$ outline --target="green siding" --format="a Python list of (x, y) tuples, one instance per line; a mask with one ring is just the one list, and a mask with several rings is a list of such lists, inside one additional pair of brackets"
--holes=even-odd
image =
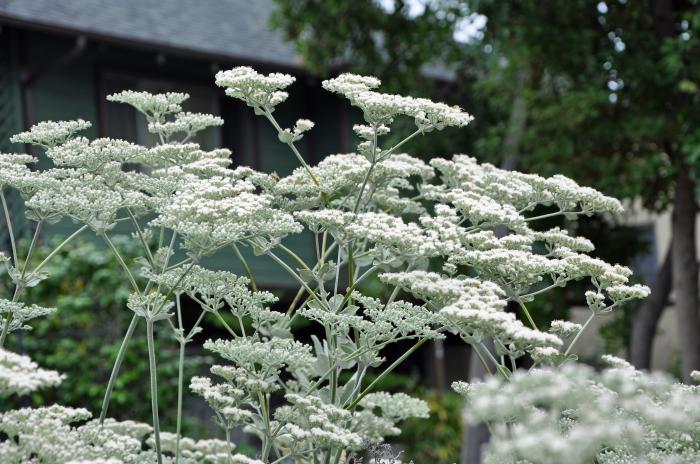
[[(8, 138), (21, 131), (22, 125), (21, 94), (19, 80), (19, 73), (12, 55), (13, 44), (10, 34), (0, 34), (0, 152), (20, 152), (25, 148), (11, 143)], [(12, 218), (23, 216), (22, 202), (17, 193), (13, 191), (7, 191), (6, 194)], [(13, 225), (16, 237), (24, 237), (30, 232), (25, 221), (14, 220)], [(9, 252), (9, 235), (3, 218), (0, 233), (0, 248)]]
[[(96, 95), (94, 64), (89, 54), (84, 54), (55, 72), (39, 75), (32, 88), (32, 106), (34, 123), (46, 120), (68, 120), (80, 118), (92, 122), (93, 127), (84, 133), (88, 137), (97, 137), (98, 109), (95, 99)], [(31, 51), (28, 55), (30, 69), (42, 69), (48, 64), (53, 62), (73, 48), (74, 42), (69, 40), (61, 40), (49, 39), (43, 36), (30, 36), (28, 47)]]

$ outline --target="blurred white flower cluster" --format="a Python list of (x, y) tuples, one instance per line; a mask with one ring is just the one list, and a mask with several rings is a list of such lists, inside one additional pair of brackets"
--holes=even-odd
[(604, 360), (611, 366), (599, 372), (580, 364), (569, 364), (558, 369), (538, 369), (515, 372), (508, 381), (495, 377), (480, 383), (457, 383), (452, 387), (467, 398), (466, 419), (471, 423), (487, 423), (492, 434), (486, 453), (486, 463), (554, 463), (587, 464), (593, 462), (608, 464), (665, 463), (694, 463), (700, 460), (698, 424), (700, 420), (700, 388), (677, 383), (669, 377), (660, 373), (648, 374), (636, 370), (623, 360), (607, 355)]

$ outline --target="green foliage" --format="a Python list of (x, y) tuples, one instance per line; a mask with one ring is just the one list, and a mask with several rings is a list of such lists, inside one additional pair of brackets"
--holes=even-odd
[(450, 463), (459, 461), (462, 426), (462, 415), (464, 400), (458, 395), (452, 392), (441, 394), (430, 391), (424, 391), (418, 395), (426, 401), (430, 409), (430, 418), (421, 420), (413, 419), (406, 421), (402, 427), (402, 432), (397, 441), (397, 447), (404, 450), (402, 457), (412, 460), (417, 463)]

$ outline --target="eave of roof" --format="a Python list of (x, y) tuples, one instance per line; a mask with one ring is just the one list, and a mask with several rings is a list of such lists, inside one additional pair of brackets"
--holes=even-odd
[(208, 1), (203, 11), (184, 11), (186, 6), (173, 0), (164, 3), (156, 0), (110, 0), (104, 4), (101, 0), (60, 1), (50, 0), (0, 0), (0, 24), (28, 30), (71, 36), (81, 35), (93, 41), (155, 51), (175, 56), (226, 63), (242, 63), (298, 73), (307, 71), (300, 56), (295, 52), (293, 44), (282, 37), (280, 33), (268, 30), (267, 19), (275, 6), (271, 0), (257, 0), (253, 2), (237, 0)]

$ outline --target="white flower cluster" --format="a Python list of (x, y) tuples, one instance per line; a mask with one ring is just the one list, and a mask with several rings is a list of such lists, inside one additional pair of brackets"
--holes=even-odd
[(176, 192), (170, 203), (158, 208), (159, 216), (151, 222), (151, 226), (164, 226), (176, 232), (183, 238), (185, 247), (193, 253), (200, 256), (210, 254), (222, 247), (238, 242), (255, 238), (277, 240), (291, 233), (300, 233), (301, 228), (290, 215), (272, 208), (272, 199), (268, 195), (255, 193), (255, 187), (251, 182), (217, 177), (208, 179), (193, 179)]
[(5, 322), (9, 320), (9, 331), (24, 330), (29, 330), (32, 328), (26, 324), (27, 321), (53, 313), (57, 309), (49, 307), (42, 307), (35, 304), (27, 305), (21, 302), (8, 300), (4, 299), (0, 299), (0, 329), (4, 329)]
[(413, 271), (405, 273), (392, 273), (379, 275), (382, 281), (406, 289), (414, 295), (428, 302), (448, 321), (448, 328), (458, 333), (468, 341), (483, 342), (486, 337), (493, 337), (500, 341), (502, 346), (509, 347), (516, 354), (520, 355), (538, 346), (561, 346), (561, 341), (557, 337), (524, 326), (513, 313), (505, 312), (505, 294), (499, 287), (491, 282), (468, 278), (448, 278), (435, 273), (420, 271)]
[(216, 75), (216, 85), (226, 88), (226, 94), (231, 97), (239, 99), (254, 108), (262, 108), (272, 111), (275, 106), (287, 99), (288, 94), (283, 90), (294, 82), (295, 78), (287, 74), (275, 73), (263, 75), (249, 67), (237, 67), (226, 71), (219, 71)]
[(113, 227), (117, 212), (126, 206), (141, 209), (145, 207), (147, 199), (144, 195), (118, 184), (110, 188), (106, 186), (107, 178), (100, 175), (92, 175), (82, 170), (62, 170), (58, 169), (37, 174), (41, 181), (40, 188), (35, 191), (26, 201), (29, 217), (36, 220), (55, 221), (62, 217), (68, 217), (81, 223), (88, 224), (94, 231), (104, 231)]
[(185, 93), (170, 92), (159, 94), (154, 94), (143, 91), (138, 91), (126, 90), (106, 97), (108, 101), (128, 104), (147, 116), (149, 120), (160, 122), (167, 115), (178, 113), (182, 111), (182, 103), (188, 99), (189, 95)]
[(84, 137), (79, 137), (70, 140), (60, 145), (55, 146), (47, 150), (47, 155), (57, 166), (67, 166), (86, 169), (90, 172), (102, 171), (110, 163), (115, 163), (118, 167), (120, 164), (133, 162), (143, 156), (147, 149), (141, 146), (124, 141), (107, 138), (100, 138), (90, 141)]
[(290, 393), (284, 396), (292, 405), (278, 408), (275, 414), (275, 419), (283, 424), (281, 441), (294, 449), (311, 445), (320, 449), (329, 448), (336, 448), (354, 450), (360, 449), (363, 445), (362, 436), (351, 429), (352, 413), (342, 408), (329, 404), (324, 403), (320, 398)]
[[(343, 304), (340, 296), (332, 297), (325, 305), (313, 300), (299, 310), (298, 314), (310, 320), (316, 321), (323, 327), (336, 333), (341, 341), (333, 348), (322, 346), (314, 339), (317, 361), (317, 366), (324, 366), (314, 373), (320, 376), (334, 358), (345, 356), (346, 352), (356, 350), (357, 362), (371, 364), (381, 361), (380, 350), (390, 344), (407, 339), (444, 339), (443, 329), (447, 322), (444, 317), (422, 306), (418, 306), (404, 301), (393, 301), (385, 304), (380, 300), (354, 292), (352, 296), (360, 305), (347, 305), (341, 313), (337, 311), (338, 305)], [(350, 362), (343, 367), (353, 367), (355, 362)], [(348, 342), (354, 335), (355, 341), (354, 345)]]
[(46, 148), (50, 148), (63, 143), (70, 139), (76, 133), (87, 129), (91, 127), (91, 123), (80, 119), (72, 121), (47, 121), (41, 122), (31, 127), (29, 131), (23, 132), (15, 135), (10, 138), (10, 142), (17, 143), (34, 144)]
[(304, 133), (312, 129), (315, 124), (311, 121), (307, 119), (298, 119), (293, 129), (284, 129), (278, 133), (278, 137), (281, 142), (286, 143), (296, 142), (302, 138)]
[[(216, 439), (194, 440), (187, 437), (181, 437), (179, 443), (179, 447), (181, 455), (185, 462), (191, 462), (211, 464), (223, 464), (230, 463), (231, 459), (230, 452), (236, 447), (232, 443)], [(174, 456), (177, 448), (177, 435), (173, 433), (163, 432), (160, 436), (162, 451)], [(152, 435), (146, 442), (152, 449), (155, 445)]]
[(386, 283), (400, 287), (410, 292), (416, 297), (428, 302), (436, 309), (441, 309), (445, 306), (460, 300), (471, 301), (470, 305), (488, 311), (501, 311), (505, 305), (504, 293), (498, 286), (490, 282), (466, 277), (454, 278), (449, 278), (434, 272), (416, 271), (405, 272), (387, 273), (379, 275), (380, 280)]
[(508, 382), (495, 377), (482, 383), (468, 384), (460, 382), (453, 385), (454, 389), (467, 398), (466, 418), (471, 423), (488, 422), (493, 433), (486, 451), (487, 463), (541, 463), (564, 462), (574, 464), (600, 463), (613, 464), (648, 462), (670, 462), (687, 463), (696, 462), (700, 456), (698, 449), (700, 417), (700, 392), (698, 388), (676, 383), (665, 375), (642, 373), (625, 363), (598, 373), (586, 365), (568, 364), (558, 369), (538, 369), (528, 372), (516, 371)]
[(42, 369), (28, 357), (0, 349), (0, 394), (4, 396), (15, 395), (24, 395), (42, 388), (50, 387), (59, 385), (62, 381), (64, 376), (55, 371)]
[(405, 195), (416, 190), (410, 179), (425, 181), (433, 178), (433, 170), (421, 160), (404, 154), (394, 154), (377, 163), (370, 172), (371, 163), (364, 157), (356, 154), (338, 154), (328, 156), (316, 166), (310, 168), (319, 185), (309, 182), (307, 172), (302, 168), (297, 168), (292, 174), (281, 179), (274, 187), (272, 191), (280, 200), (281, 205), (287, 209), (297, 210), (314, 208), (323, 206), (322, 194), (329, 197), (334, 208), (346, 210), (351, 209), (356, 202), (359, 189), (369, 172), (368, 184), (373, 194), (366, 206), (398, 213), (424, 212), (423, 206)]
[(224, 121), (219, 117), (208, 114), (185, 112), (180, 112), (175, 115), (174, 120), (163, 122), (154, 121), (148, 124), (148, 128), (149, 132), (162, 135), (164, 138), (168, 139), (177, 133), (183, 133), (186, 140), (192, 137), (197, 133), (209, 127), (214, 127), (223, 125)]
[(417, 127), (422, 130), (441, 129), (448, 126), (464, 127), (473, 120), (472, 116), (464, 112), (460, 108), (441, 103), (436, 103), (424, 98), (417, 98), (380, 93), (372, 90), (382, 84), (377, 78), (350, 74), (342, 74), (336, 78), (324, 81), (322, 84), (325, 89), (342, 95), (349, 99), (352, 104), (360, 108), (364, 114), (365, 121), (374, 126), (379, 126), (392, 123), (396, 116), (403, 115), (414, 118)]
[(559, 347), (563, 343), (557, 336), (526, 327), (514, 314), (505, 311), (505, 293), (501, 288), (492, 282), (469, 278), (448, 278), (436, 273), (420, 271), (381, 274), (380, 279), (385, 282), (405, 289), (417, 297), (426, 301), (450, 322), (448, 327), (459, 334), (467, 341), (481, 343), (488, 337), (494, 338), (515, 357), (542, 347)]
[(555, 320), (551, 322), (550, 328), (550, 332), (551, 332), (563, 338), (568, 338), (576, 334), (582, 330), (582, 325), (568, 321), (562, 320)]
[(286, 398), (291, 405), (280, 407), (275, 414), (275, 419), (281, 424), (279, 440), (282, 446), (289, 447), (291, 456), (301, 455), (309, 449), (340, 448), (348, 451), (361, 449), (372, 443), (380, 443), (388, 436), (399, 435), (400, 429), (395, 425), (400, 421), (410, 418), (428, 418), (428, 406), (424, 401), (402, 394), (375, 393), (368, 395), (360, 402), (358, 410), (351, 412), (333, 405), (325, 403), (318, 397), (287, 393)]
[(268, 375), (277, 373), (281, 368), (286, 367), (292, 373), (296, 371), (302, 372), (316, 361), (311, 352), (310, 347), (294, 340), (279, 338), (275, 338), (265, 341), (260, 341), (253, 338), (239, 338), (231, 340), (209, 340), (204, 344), (204, 348), (214, 352), (234, 363), (235, 366), (245, 368), (250, 371), (260, 371)]
[(367, 395), (360, 403), (361, 407), (368, 410), (380, 410), (383, 417), (390, 418), (394, 420), (399, 421), (411, 418), (425, 418), (429, 417), (429, 409), (427, 403), (420, 399), (413, 398), (403, 393), (390, 394), (386, 392), (377, 392)]
[(22, 192), (31, 186), (32, 177), (31, 172), (27, 164), (37, 163), (37, 159), (29, 155), (23, 154), (12, 154), (0, 153), (0, 188), (4, 188), (8, 185), (14, 185)]
[(589, 214), (605, 212), (619, 213), (623, 210), (620, 202), (593, 189), (580, 186), (572, 180), (560, 175), (547, 178), (532, 174), (527, 174), (499, 169), (487, 163), (480, 164), (474, 158), (464, 155), (455, 155), (452, 160), (438, 159), (431, 160), (431, 164), (440, 172), (442, 181), (446, 187), (467, 191), (512, 207), (519, 211), (528, 211), (539, 205), (556, 205), (561, 212), (575, 214)]
[(557, 336), (531, 328), (525, 326), (514, 314), (503, 311), (493, 311), (482, 309), (477, 299), (461, 299), (456, 302), (447, 306), (441, 310), (442, 314), (454, 321), (462, 335), (467, 339), (472, 339), (478, 342), (484, 341), (484, 337), (492, 337), (510, 350), (515, 357), (538, 347), (560, 347), (564, 343)]
[(165, 300), (164, 295), (156, 292), (146, 294), (134, 293), (130, 294), (127, 301), (127, 307), (137, 315), (149, 321), (155, 321), (167, 319), (173, 315), (170, 312), (174, 305), (172, 301)]
[(249, 289), (250, 281), (247, 277), (243, 277), (226, 271), (214, 271), (206, 269), (198, 265), (194, 265), (185, 273), (180, 269), (172, 269), (163, 273), (151, 268), (143, 268), (143, 274), (150, 279), (179, 294), (186, 294), (201, 306), (202, 310), (219, 315), (220, 311), (227, 308), (243, 325), (243, 321), (249, 319), (254, 329), (266, 335), (274, 331), (277, 336), (288, 330), (290, 318), (283, 313), (270, 309), (270, 305), (279, 300), (272, 293), (265, 291), (253, 291)]
[[(55, 464), (67, 463), (114, 464), (140, 464), (157, 462), (155, 453), (152, 448), (144, 448), (144, 443), (153, 444), (153, 438), (147, 438), (153, 430), (150, 426), (131, 421), (119, 422), (109, 419), (101, 427), (98, 421), (90, 421), (81, 425), (74, 425), (90, 419), (91, 415), (86, 409), (75, 409), (54, 405), (49, 407), (13, 410), (0, 415), (0, 430), (11, 439), (0, 443), (0, 454), (3, 464), (24, 464), (32, 462)], [(224, 464), (230, 462), (230, 451), (234, 446), (219, 440), (203, 440), (198, 442), (184, 437), (181, 441), (182, 453), (179, 462), (185, 464)], [(164, 450), (169, 453), (173, 451), (173, 434), (163, 433)], [(162, 462), (169, 464), (175, 463), (175, 459), (166, 455)]]
[[(5, 464), (23, 464), (31, 462), (39, 462), (51, 464), (67, 463), (116, 464), (142, 464), (148, 462), (156, 462), (156, 455), (153, 449), (144, 448), (144, 443), (153, 447), (153, 428), (149, 425), (127, 420), (121, 422), (107, 418), (101, 426), (97, 420), (88, 421), (92, 415), (86, 410), (55, 405), (36, 409), (27, 408), (0, 413), (0, 431), (10, 439), (0, 442), (0, 460)], [(44, 388), (60, 384), (64, 377), (56, 372), (39, 368), (30, 358), (0, 349), (0, 394), (7, 396), (15, 394), (22, 395)], [(181, 463), (186, 464), (224, 464), (230, 462), (230, 453), (235, 445), (219, 440), (206, 440), (196, 441), (185, 437), (181, 439)], [(173, 454), (175, 449), (175, 435), (164, 432), (161, 436), (164, 451)], [(170, 463), (175, 462), (174, 458), (166, 457), (163, 462)]]

